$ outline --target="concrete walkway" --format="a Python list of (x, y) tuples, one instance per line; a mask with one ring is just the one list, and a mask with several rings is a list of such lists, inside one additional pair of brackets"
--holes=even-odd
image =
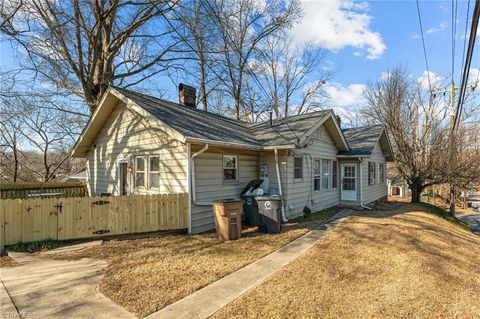
[(480, 213), (476, 213), (472, 214), (457, 214), (456, 217), (462, 221), (468, 224), (473, 233), (480, 235)]
[(160, 318), (167, 318), (178, 319), (185, 318), (194, 319), (207, 318), (226, 305), (234, 300), (247, 291), (255, 287), (267, 278), (279, 270), (304, 253), (324, 237), (328, 230), (338, 224), (347, 216), (352, 212), (348, 210), (343, 210), (326, 223), (291, 242), (280, 249), (233, 273), (160, 310), (146, 317), (147, 319)]
[[(54, 260), (43, 260), (38, 258), (17, 266), (0, 269), (1, 286), (0, 288), (2, 304), (0, 318), (17, 318), (19, 313), (22, 318), (112, 318), (125, 319), (136, 317), (95, 290), (99, 282), (104, 275), (107, 266), (107, 262), (88, 259), (84, 259), (72, 261)], [(7, 302), (11, 300), (13, 304)]]

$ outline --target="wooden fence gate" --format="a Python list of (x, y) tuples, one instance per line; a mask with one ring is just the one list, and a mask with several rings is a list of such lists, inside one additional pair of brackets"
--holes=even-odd
[(21, 242), (29, 242), (49, 239), (60, 240), (138, 233), (155, 231), (184, 229), (188, 227), (188, 193), (174, 193), (171, 194), (122, 196), (114, 197), (90, 197), (19, 199), (10, 199), (0, 200), (0, 225), (1, 229), (0, 244), (0, 249), (3, 250), (3, 245), (9, 245)]

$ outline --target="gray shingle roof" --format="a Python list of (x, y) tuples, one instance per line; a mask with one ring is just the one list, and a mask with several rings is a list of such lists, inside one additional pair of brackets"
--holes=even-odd
[(115, 87), (114, 89), (128, 98), (157, 118), (188, 138), (209, 140), (230, 143), (242, 144), (255, 147), (285, 145), (294, 143), (324, 116), (328, 114), (329, 110), (324, 110), (307, 114), (289, 117), (288, 119), (283, 119), (275, 120), (272, 127), (266, 122), (258, 123), (249, 123), (225, 117), (220, 115), (181, 105), (173, 102), (128, 90)]
[[(216, 114), (185, 106), (173, 102), (132, 91), (115, 87), (114, 89), (187, 138), (229, 143), (240, 144), (251, 147), (290, 145), (294, 143), (332, 110), (325, 110), (274, 120), (272, 126), (265, 122), (259, 123), (250, 123), (236, 120)], [(370, 155), (374, 148), (384, 128), (382, 125), (369, 126), (342, 130), (350, 149), (349, 151), (340, 151), (338, 155)]]
[(355, 128), (343, 129), (342, 131), (350, 147), (350, 151), (339, 152), (339, 155), (346, 155), (350, 156), (357, 155), (370, 155), (373, 151), (384, 129), (384, 125), (375, 125), (371, 126), (367, 126)]

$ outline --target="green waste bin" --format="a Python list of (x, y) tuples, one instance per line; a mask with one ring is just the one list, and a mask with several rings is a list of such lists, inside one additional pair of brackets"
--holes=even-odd
[(258, 204), (256, 200), (257, 195), (246, 194), (253, 191), (260, 187), (263, 182), (264, 181), (260, 179), (256, 179), (249, 182), (246, 186), (241, 193), (241, 196), (244, 201), (244, 213), (245, 223), (252, 226), (259, 226), (261, 222), (258, 208)]

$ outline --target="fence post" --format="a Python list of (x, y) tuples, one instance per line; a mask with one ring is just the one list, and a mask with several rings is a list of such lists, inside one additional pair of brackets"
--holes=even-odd
[(0, 201), (0, 255), (3, 255), (4, 251), (5, 236), (5, 232), (4, 221), (5, 217), (4, 202), (2, 201)]

